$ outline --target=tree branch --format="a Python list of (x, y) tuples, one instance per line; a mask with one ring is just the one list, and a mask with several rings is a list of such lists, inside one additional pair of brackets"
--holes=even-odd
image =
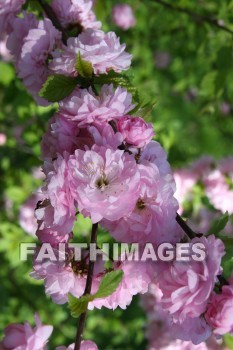
[[(83, 313), (82, 313), (80, 317), (77, 330), (74, 350), (80, 350), (80, 347), (82, 339), (85, 323), (87, 315), (87, 311)], [(83, 295), (90, 294), (91, 292), (92, 282), (93, 278), (94, 266), (95, 262), (89, 260), (88, 272), (87, 277), (86, 283), (85, 290)], [(91, 243), (96, 244), (97, 240), (98, 222), (97, 224), (93, 224), (92, 229), (91, 239)]]
[(162, 0), (151, 0), (171, 10), (173, 10), (177, 12), (183, 13), (189, 16), (195, 21), (201, 23), (205, 23), (205, 22), (211, 25), (228, 33), (232, 35), (233, 35), (233, 30), (227, 27), (218, 20), (213, 18), (211, 18), (205, 15), (201, 15), (197, 13), (181, 7), (174, 5)]
[(58, 29), (62, 34), (62, 40), (65, 45), (67, 44), (68, 37), (69, 37), (66, 31), (62, 25), (61, 24), (52, 8), (48, 4), (43, 2), (43, 0), (38, 0), (39, 3), (43, 10), (47, 16), (51, 21), (56, 29)]
[(192, 239), (196, 237), (196, 233), (190, 228), (180, 215), (177, 212), (176, 220), (179, 225), (182, 229), (187, 235), (190, 239)]

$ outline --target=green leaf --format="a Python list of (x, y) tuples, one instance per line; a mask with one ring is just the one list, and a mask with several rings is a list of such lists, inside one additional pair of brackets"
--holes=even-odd
[(134, 97), (137, 100), (135, 101), (139, 101), (139, 96), (137, 88), (133, 85), (132, 84), (129, 77), (125, 74), (119, 74), (113, 71), (111, 71), (107, 74), (104, 74), (94, 77), (94, 84), (99, 85), (109, 84), (113, 84), (113, 85), (115, 88), (119, 86), (126, 88)]
[(230, 349), (233, 349), (233, 338), (230, 334), (226, 334), (224, 337), (224, 342), (226, 346)]
[(154, 103), (147, 103), (142, 106), (139, 109), (136, 114), (136, 115), (140, 117), (145, 118), (151, 115), (151, 114), (153, 110), (155, 105), (156, 105), (157, 101), (152, 102)]
[(76, 65), (75, 67), (78, 74), (85, 78), (89, 78), (92, 77), (93, 73), (93, 68), (91, 63), (87, 61), (83, 60), (79, 52), (76, 59)]
[(114, 293), (118, 287), (122, 279), (123, 275), (123, 271), (121, 270), (117, 270), (108, 273), (104, 276), (100, 283), (98, 291), (95, 294), (91, 295), (90, 294), (84, 295), (79, 298), (74, 297), (73, 295), (69, 294), (68, 299), (68, 306), (71, 312), (71, 316), (75, 318), (79, 317), (79, 316), (87, 310), (87, 307), (89, 302), (94, 300), (94, 299), (107, 297)]
[(83, 296), (81, 298), (77, 298), (70, 294), (68, 296), (68, 306), (71, 312), (71, 316), (75, 318), (78, 318), (82, 313), (86, 312), (88, 304), (88, 301), (92, 301), (88, 299), (89, 295)]
[(40, 97), (44, 98), (50, 102), (58, 102), (66, 97), (70, 95), (75, 88), (77, 84), (77, 82), (76, 78), (69, 77), (61, 75), (51, 75), (44, 84), (42, 88), (39, 93)]
[(227, 211), (225, 214), (221, 216), (218, 220), (214, 221), (211, 228), (210, 229), (208, 233), (211, 234), (215, 234), (215, 235), (219, 233), (224, 230), (224, 229), (227, 224), (229, 219), (229, 215)]
[(103, 278), (100, 283), (99, 288), (96, 294), (95, 293), (95, 298), (102, 298), (107, 297), (114, 293), (118, 287), (123, 277), (123, 271), (121, 270), (115, 270), (117, 271), (112, 271), (106, 274)]

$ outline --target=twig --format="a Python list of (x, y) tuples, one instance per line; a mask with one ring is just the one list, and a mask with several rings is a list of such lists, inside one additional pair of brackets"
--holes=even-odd
[(190, 228), (180, 215), (177, 212), (176, 220), (179, 225), (182, 229), (187, 235), (190, 239), (192, 239), (196, 237), (197, 236), (195, 232)]
[[(79, 320), (79, 324), (78, 324), (74, 350), (80, 350), (80, 347), (84, 329), (87, 314), (87, 310), (86, 312), (82, 313)], [(90, 261), (89, 259), (89, 262), (87, 278), (85, 290), (83, 295), (90, 294), (91, 292), (92, 282), (93, 278), (94, 266), (94, 261)], [(91, 239), (91, 243), (96, 244), (97, 240), (98, 222), (97, 224), (93, 224), (92, 229)]]
[(151, 0), (171, 10), (177, 11), (178, 12), (183, 13), (191, 17), (194, 21), (202, 23), (206, 22), (207, 23), (232, 35), (233, 35), (233, 30), (227, 27), (218, 20), (213, 18), (211, 18), (205, 15), (201, 15), (197, 13), (181, 7), (174, 5), (162, 0)]
[(59, 30), (62, 34), (62, 39), (64, 44), (66, 45), (67, 43), (68, 37), (69, 37), (66, 31), (59, 21), (55, 13), (52, 8), (48, 4), (43, 2), (43, 0), (38, 0), (39, 3), (42, 8), (47, 16), (52, 22), (55, 28)]

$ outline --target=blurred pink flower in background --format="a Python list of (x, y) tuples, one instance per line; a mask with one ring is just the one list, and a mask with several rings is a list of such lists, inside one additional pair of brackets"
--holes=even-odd
[(127, 4), (119, 4), (115, 6), (114, 6), (112, 11), (112, 15), (113, 21), (115, 24), (115, 25), (124, 30), (128, 30), (128, 29), (133, 27), (136, 25), (136, 21), (132, 8)]
[(38, 201), (42, 200), (42, 194), (38, 192), (29, 197), (26, 202), (21, 205), (19, 212), (19, 221), (20, 225), (24, 230), (24, 231), (30, 235), (35, 236), (37, 228), (37, 221), (35, 217), (35, 209), (38, 202)]
[(161, 52), (163, 51), (159, 52), (159, 51), (155, 53), (155, 64), (157, 68), (163, 70), (161, 69), (166, 69), (169, 65), (171, 61), (171, 57), (169, 53), (167, 52)]
[(0, 346), (4, 350), (43, 350), (53, 330), (53, 326), (43, 326), (38, 315), (35, 315), (35, 319), (36, 325), (33, 329), (27, 321), (24, 325), (18, 324), (12, 324), (4, 329), (4, 337), (1, 343), (0, 342)]
[(5, 144), (7, 140), (7, 136), (3, 133), (0, 133), (0, 146), (6, 145)]

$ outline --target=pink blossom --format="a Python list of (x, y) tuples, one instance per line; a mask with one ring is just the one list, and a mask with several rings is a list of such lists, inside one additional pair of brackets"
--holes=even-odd
[[(38, 280), (44, 280), (45, 286), (45, 290), (46, 294), (50, 295), (54, 303), (59, 304), (65, 304), (68, 300), (68, 294), (70, 293), (78, 298), (84, 293), (86, 282), (86, 270), (82, 272), (82, 268), (84, 268), (84, 264), (78, 268), (78, 262), (75, 266), (77, 274), (73, 269), (71, 262), (53, 262), (48, 260), (48, 261), (39, 262), (35, 262), (33, 266), (33, 271), (30, 276)], [(94, 278), (92, 289), (97, 289), (96, 282)], [(56, 253), (56, 251), (53, 252)]]
[(71, 232), (75, 219), (76, 210), (73, 196), (71, 192), (70, 185), (70, 176), (68, 166), (67, 168), (68, 163), (67, 163), (69, 155), (66, 153), (64, 153), (64, 158), (59, 155), (57, 159), (51, 164), (49, 163), (47, 171), (46, 186), (42, 190), (46, 199), (39, 207), (36, 211), (36, 216), (39, 223), (39, 230), (47, 229), (51, 229), (53, 231), (58, 231), (62, 235), (64, 235)]
[(118, 132), (115, 133), (113, 129), (109, 124), (104, 124), (106, 125), (99, 123), (101, 124), (99, 124), (95, 126), (90, 126), (88, 129), (94, 140), (94, 143), (98, 146), (103, 146), (115, 150), (122, 144), (123, 140), (123, 139), (122, 135)]
[(85, 217), (90, 216), (93, 224), (105, 218), (111, 221), (117, 220), (126, 215), (129, 215), (134, 208), (138, 197), (139, 189), (139, 182), (140, 178), (136, 163), (133, 157), (119, 150), (116, 151), (102, 147), (94, 146), (92, 149), (85, 152), (81, 150), (76, 150), (74, 155), (70, 157), (69, 164), (69, 173), (71, 177), (71, 188), (72, 194), (77, 201), (78, 209)]
[(64, 48), (64, 52), (56, 51), (52, 54), (54, 58), (49, 66), (54, 72), (70, 76), (77, 76), (78, 74), (75, 68), (77, 55), (80, 53), (81, 57), (92, 64), (95, 74), (105, 74), (112, 70), (119, 72), (126, 70), (130, 67), (132, 56), (125, 52), (126, 44), (121, 45), (119, 39), (114, 32), (105, 33), (100, 30), (87, 29), (86, 31), (81, 33), (77, 38), (68, 38), (67, 47)]
[(35, 235), (37, 228), (37, 221), (35, 217), (35, 209), (38, 202), (42, 199), (42, 195), (41, 195), (38, 190), (38, 193), (34, 194), (28, 198), (26, 202), (21, 206), (19, 213), (19, 221), (20, 225), (24, 230), (24, 231), (33, 236), (35, 236)]
[(233, 212), (233, 192), (229, 185), (228, 181), (232, 181), (233, 179), (233, 172), (225, 175), (219, 170), (214, 170), (205, 178), (204, 183), (207, 197), (215, 208), (222, 211), (224, 214), (227, 210), (231, 215)]
[(117, 262), (113, 265), (115, 270), (121, 269), (124, 273), (122, 280), (116, 291), (111, 295), (109, 297), (96, 299), (88, 306), (92, 310), (94, 306), (99, 309), (103, 307), (115, 310), (118, 306), (119, 308), (126, 309), (128, 305), (132, 302), (133, 296), (139, 294), (143, 294), (147, 292), (154, 275), (153, 269), (150, 263), (146, 262), (140, 262), (134, 261), (126, 260), (122, 262)]
[(27, 322), (23, 325), (19, 324), (12, 324), (5, 328), (4, 333), (5, 336), (0, 344), (0, 346), (2, 345), (4, 350), (41, 350), (45, 349), (45, 346), (53, 330), (53, 326), (43, 326), (38, 316), (39, 315), (35, 315), (35, 319), (36, 325), (33, 329)]
[(170, 331), (174, 338), (177, 338), (184, 341), (192, 341), (193, 344), (197, 345), (201, 344), (205, 341), (211, 336), (212, 332), (211, 328), (210, 327), (205, 320), (202, 315), (201, 317), (196, 317), (192, 318), (188, 317), (182, 323), (176, 322), (178, 323), (173, 323)]
[(161, 176), (157, 167), (145, 160), (143, 164), (139, 164), (138, 169), (140, 173), (140, 191), (136, 198), (136, 203), (131, 214), (125, 214), (123, 218), (117, 221), (112, 222), (105, 220), (101, 222), (104, 228), (110, 231), (111, 235), (118, 240), (124, 242), (141, 242), (139, 243), (152, 242), (158, 244), (165, 242), (176, 242), (180, 240), (180, 231), (177, 230), (176, 219), (176, 212), (178, 208), (177, 202), (173, 196), (174, 192), (169, 182), (168, 182)]
[[(65, 261), (53, 261), (45, 259), (41, 262), (37, 260), (34, 261), (32, 277), (39, 280), (44, 280), (46, 294), (50, 295), (53, 301), (58, 304), (63, 304), (67, 302), (69, 293), (78, 298), (84, 293), (86, 283), (89, 257), (85, 251), (82, 251), (82, 261), (74, 261), (71, 250), (65, 255), (66, 257)], [(127, 260), (120, 262), (115, 262), (114, 267), (115, 270), (122, 269), (124, 273), (122, 281), (115, 292), (111, 295), (105, 298), (98, 298), (88, 304), (88, 308), (91, 310), (95, 308), (101, 309), (103, 306), (110, 309), (116, 309), (118, 306), (124, 309), (131, 303), (133, 296), (139, 293), (146, 293), (153, 278), (154, 274), (154, 270), (149, 262), (138, 262)], [(104, 268), (104, 263), (101, 257), (98, 257), (95, 264), (91, 294), (93, 294), (97, 292), (100, 282), (107, 271)], [(54, 253), (57, 258), (59, 250), (54, 248)]]
[[(3, 36), (2, 38), (0, 34), (0, 59), (6, 62), (8, 62), (12, 61), (12, 57), (6, 45), (7, 37)], [(0, 143), (1, 145), (1, 141)]]
[(11, 29), (11, 22), (15, 15), (16, 16), (20, 11), (22, 6), (25, 2), (27, 0), (1, 0), (0, 7), (0, 31), (1, 35), (4, 31), (10, 31)]
[(142, 118), (138, 117), (124, 116), (117, 121), (117, 126), (118, 130), (122, 135), (126, 143), (131, 146), (131, 145), (139, 148), (143, 148), (145, 146), (150, 142), (154, 135), (153, 125), (151, 124), (146, 123)]
[(128, 93), (126, 89), (119, 87), (115, 90), (113, 89), (113, 85), (103, 85), (98, 96), (94, 94), (91, 88), (89, 90), (83, 89), (76, 89), (72, 95), (60, 102), (60, 112), (65, 117), (77, 123), (79, 127), (85, 127), (91, 124), (101, 123), (110, 121), (114, 119), (118, 119), (127, 113), (135, 107), (132, 103), (132, 95)]
[(194, 318), (200, 316), (206, 309), (210, 295), (214, 287), (217, 275), (220, 273), (220, 269), (221, 259), (224, 254), (224, 245), (221, 240), (217, 239), (212, 235), (208, 237), (195, 238), (191, 241), (194, 243), (200, 243), (204, 244), (207, 257), (205, 261), (197, 261), (191, 260), (188, 262), (180, 262), (176, 261), (171, 263), (163, 264), (159, 274), (158, 284), (163, 294), (162, 302), (163, 308), (171, 313), (175, 321), (179, 321), (181, 323), (188, 317)]
[(119, 4), (115, 6), (114, 7), (112, 11), (113, 22), (119, 27), (124, 30), (128, 30), (130, 28), (134, 27), (136, 24), (136, 20), (132, 9), (129, 5), (125, 4)]
[(174, 173), (175, 183), (176, 181), (176, 187), (175, 198), (178, 200), (179, 204), (179, 213), (182, 214), (183, 210), (183, 204), (185, 199), (189, 199), (191, 196), (191, 192), (195, 184), (197, 183), (198, 179), (197, 175), (192, 171), (189, 169), (179, 169), (181, 170), (176, 170)]
[(149, 161), (151, 163), (157, 166), (161, 175), (161, 176), (165, 177), (168, 182), (170, 177), (171, 185), (172, 186), (174, 191), (175, 191), (175, 184), (173, 176), (171, 176), (171, 169), (169, 164), (167, 160), (167, 155), (165, 151), (159, 143), (155, 141), (151, 141), (144, 149), (141, 154), (139, 162), (142, 163), (145, 161)]
[(215, 335), (223, 335), (227, 333), (231, 333), (233, 330), (233, 285), (222, 286), (222, 293), (218, 294), (213, 293), (210, 301), (208, 307), (205, 317), (207, 321), (212, 328)]
[(7, 138), (6, 134), (2, 133), (0, 133), (0, 146), (4, 146), (7, 140)]
[(93, 139), (90, 133), (85, 129), (79, 129), (76, 123), (66, 118), (61, 114), (57, 114), (50, 119), (49, 124), (48, 131), (44, 134), (41, 145), (42, 152), (42, 156), (44, 159), (48, 158), (55, 159), (59, 153), (61, 156), (66, 150), (69, 154), (73, 154), (76, 149), (83, 149), (88, 146), (93, 146)]
[(43, 105), (47, 103), (45, 100), (38, 97), (38, 93), (42, 87), (48, 76), (49, 72), (47, 65), (47, 61), (52, 51), (56, 46), (60, 44), (61, 40), (61, 33), (56, 30), (52, 23), (49, 19), (39, 21), (37, 28), (29, 30), (28, 34), (25, 38), (23, 44), (20, 58), (18, 64), (18, 70), (19, 76), (23, 81), (29, 92), (33, 95), (37, 102)]
[(14, 58), (17, 66), (17, 62), (20, 58), (22, 47), (24, 43), (24, 40), (28, 34), (30, 29), (32, 29), (38, 27), (38, 21), (34, 15), (30, 13), (30, 14), (23, 12), (23, 17), (21, 18), (16, 18), (11, 22), (12, 30), (7, 41), (7, 47), (11, 54)]
[(202, 156), (192, 164), (191, 169), (194, 174), (199, 177), (199, 179), (203, 178), (208, 175), (210, 171), (214, 168), (215, 164), (213, 157), (207, 156)]
[[(96, 345), (96, 344), (91, 341), (87, 340), (88, 341), (83, 341), (81, 342), (81, 346), (80, 350), (98, 350), (97, 346)], [(70, 346), (66, 348), (65, 346), (60, 346), (55, 349), (57, 350), (74, 350), (74, 348), (75, 344), (71, 344)]]
[(78, 0), (80, 1), (72, 0), (53, 0), (52, 5), (51, 5), (59, 20), (64, 27), (69, 28), (74, 27), (85, 29), (89, 28), (98, 29), (101, 27), (101, 22), (97, 21), (94, 13), (92, 10), (93, 4), (93, 0)]

